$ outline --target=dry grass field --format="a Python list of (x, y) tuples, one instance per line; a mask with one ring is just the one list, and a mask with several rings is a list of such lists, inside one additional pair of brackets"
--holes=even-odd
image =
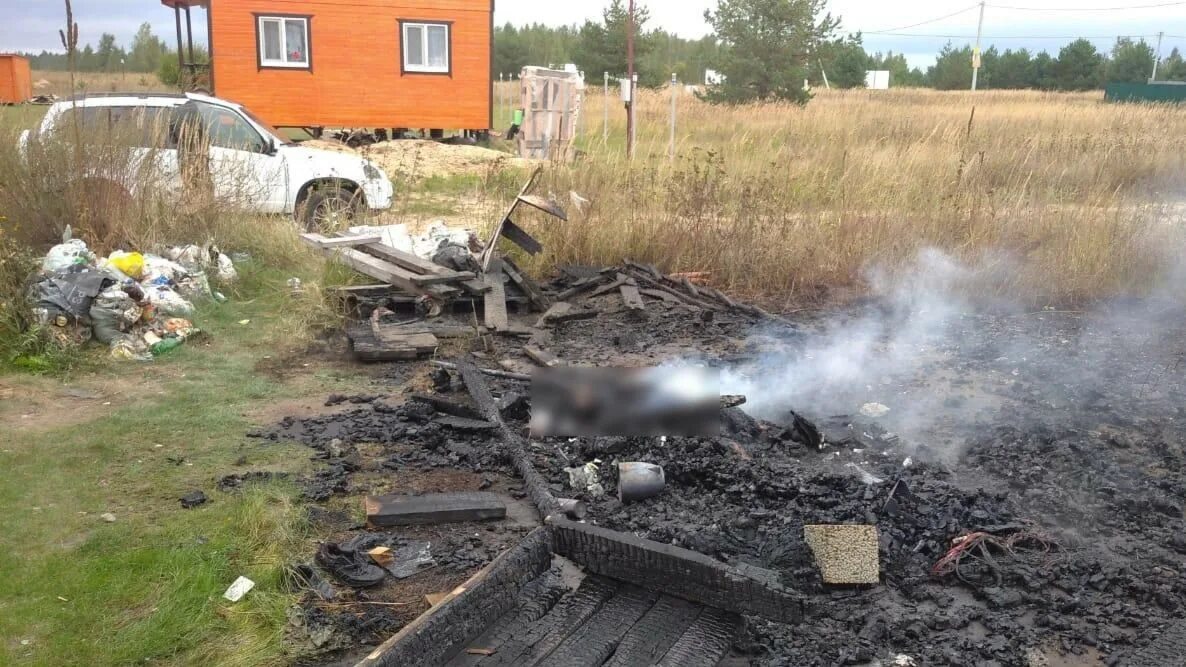
[[(114, 72), (110, 73), (78, 73), (75, 78), (75, 85), (80, 92), (122, 92), (167, 91), (172, 90), (160, 82), (154, 73)], [(52, 94), (62, 97), (70, 95), (70, 77), (67, 71), (34, 71), (31, 76), (35, 86), (35, 94)]]
[(553, 261), (611, 263), (625, 256), (656, 262), (670, 270), (712, 271), (721, 286), (791, 304), (860, 286), (869, 268), (895, 266), (934, 246), (995, 274), (994, 290), (1040, 303), (1070, 302), (1147, 287), (1175, 263), (1182, 247), (1179, 202), (1186, 179), (1186, 110), (1170, 106), (1112, 105), (1096, 93), (1074, 95), (1016, 91), (969, 94), (914, 90), (882, 91), (823, 91), (806, 107), (772, 104), (735, 108), (710, 106), (687, 94), (679, 99), (676, 160), (668, 159), (669, 92), (646, 92), (640, 100), (637, 154), (632, 162), (624, 157), (625, 116), (615, 98), (611, 107), (608, 142), (602, 139), (603, 98), (597, 89), (588, 102), (582, 161), (550, 171), (547, 186), (557, 194), (574, 191), (592, 201), (586, 212), (567, 225), (549, 225), (543, 233)]

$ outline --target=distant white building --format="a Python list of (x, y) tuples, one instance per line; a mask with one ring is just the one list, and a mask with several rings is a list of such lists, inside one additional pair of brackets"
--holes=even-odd
[(865, 76), (866, 89), (883, 90), (889, 89), (890, 85), (890, 72), (887, 70), (867, 70)]
[(724, 75), (712, 69), (706, 69), (704, 77), (704, 85), (709, 86), (719, 85), (723, 83), (725, 79)]

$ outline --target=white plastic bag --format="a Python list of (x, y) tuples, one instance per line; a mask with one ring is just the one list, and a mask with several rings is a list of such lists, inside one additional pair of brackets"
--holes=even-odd
[(200, 269), (205, 268), (209, 263), (208, 256), (206, 250), (199, 246), (191, 244), (189, 245), (173, 247), (165, 251), (165, 257), (170, 260), (178, 263), (188, 268)]
[(221, 252), (217, 254), (217, 266), (215, 270), (215, 276), (220, 283), (227, 284), (235, 282), (238, 278), (237, 271), (234, 266), (232, 260), (226, 255)]
[(42, 267), (45, 272), (50, 273), (60, 271), (76, 265), (92, 265), (96, 259), (81, 239), (71, 239), (55, 246), (48, 252), (43, 261)]
[(417, 256), (431, 260), (444, 241), (469, 249), (475, 236), (473, 230), (447, 227), (442, 221), (437, 221), (430, 224), (425, 233), (413, 238), (414, 252)]
[(189, 275), (189, 270), (185, 267), (178, 263), (157, 255), (147, 254), (144, 258), (144, 270), (142, 278), (142, 282), (156, 283), (162, 278), (173, 282), (177, 282)]
[(158, 312), (168, 315), (190, 318), (194, 312), (193, 305), (170, 287), (163, 285), (146, 285), (144, 288), (146, 299), (155, 306)]
[(187, 274), (176, 281), (176, 291), (185, 298), (190, 300), (207, 299), (213, 298), (207, 275), (204, 271), (194, 271)]

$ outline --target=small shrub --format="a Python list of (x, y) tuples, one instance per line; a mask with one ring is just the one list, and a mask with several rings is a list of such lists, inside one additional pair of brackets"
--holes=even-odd
[(156, 73), (157, 79), (167, 87), (174, 88), (180, 85), (180, 66), (175, 58), (165, 57), (161, 62)]

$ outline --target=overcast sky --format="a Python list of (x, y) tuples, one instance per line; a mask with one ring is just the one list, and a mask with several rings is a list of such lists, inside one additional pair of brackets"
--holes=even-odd
[[(1103, 50), (1109, 49), (1117, 35), (1145, 36), (1153, 44), (1157, 31), (1165, 31), (1163, 55), (1175, 45), (1186, 50), (1186, 3), (1172, 0), (997, 0), (1000, 7), (988, 6), (985, 16), (985, 46), (1056, 51), (1075, 36), (1088, 36)], [(831, 12), (841, 17), (844, 31), (864, 31), (866, 48), (873, 51), (905, 52), (913, 65), (926, 66), (949, 37), (958, 44), (974, 41), (977, 16), (975, 8), (939, 21), (913, 27), (905, 27), (952, 13), (973, 4), (971, 0), (915, 0), (895, 3), (884, 0), (830, 0)], [(152, 22), (155, 32), (171, 43), (175, 39), (172, 12), (154, 0), (74, 0), (75, 14), (80, 27), (80, 43), (97, 43), (100, 33), (113, 32), (121, 43), (128, 43), (141, 21)], [(10, 8), (0, 26), (0, 51), (61, 50), (57, 32), (65, 18), (59, 0), (0, 0), (0, 4)], [(607, 0), (497, 0), (496, 21), (518, 24), (537, 22), (555, 25), (573, 23), (598, 17)], [(704, 10), (716, 6), (716, 0), (639, 0), (651, 8), (652, 24), (687, 37), (699, 37), (711, 31), (703, 19)], [(203, 10), (195, 10), (195, 37), (204, 39), (205, 16)], [(878, 30), (919, 35), (944, 35), (940, 37), (914, 37), (872, 34)], [(1114, 8), (1158, 4), (1173, 3), (1165, 6), (1120, 11)], [(1005, 9), (1009, 7), (1037, 7), (1044, 11)], [(1110, 9), (1106, 11), (1085, 11), (1090, 7)], [(11, 4), (20, 9), (11, 12)]]

